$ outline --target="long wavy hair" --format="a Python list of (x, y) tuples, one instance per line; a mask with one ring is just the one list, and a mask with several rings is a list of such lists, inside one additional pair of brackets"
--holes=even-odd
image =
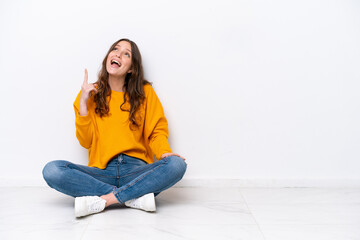
[[(99, 115), (101, 118), (108, 115), (109, 111), (109, 103), (107, 100), (108, 95), (111, 99), (111, 90), (108, 79), (109, 79), (109, 75), (106, 68), (107, 59), (109, 54), (115, 47), (120, 41), (126, 41), (131, 44), (132, 62), (131, 66), (132, 72), (127, 74), (125, 78), (124, 89), (124, 102), (120, 106), (121, 111), (128, 111), (129, 113), (130, 128), (132, 129), (132, 126), (139, 127), (139, 123), (137, 121), (138, 117), (135, 116), (140, 106), (143, 102), (145, 98), (144, 87), (145, 84), (149, 84), (152, 85), (152, 83), (144, 79), (144, 75), (141, 55), (139, 50), (136, 44), (132, 41), (128, 39), (124, 38), (119, 40), (112, 44), (105, 57), (102, 63), (102, 67), (98, 74), (97, 87), (97, 92), (94, 96), (94, 101), (96, 104), (95, 113)], [(127, 100), (130, 104), (130, 109), (122, 109)]]

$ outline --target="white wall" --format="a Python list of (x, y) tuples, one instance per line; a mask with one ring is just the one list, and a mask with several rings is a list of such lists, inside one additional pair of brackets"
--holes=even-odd
[(352, 179), (359, 184), (360, 160), (360, 70), (360, 2), (353, 0), (255, 1), (118, 1), (27, 1), (1, 0), (0, 5), (0, 63), (1, 85), (0, 153), (2, 181), (26, 183), (33, 181), (43, 183), (41, 171), (46, 162), (57, 159), (63, 159), (87, 165), (87, 151), (78, 144), (75, 134), (73, 103), (82, 83), (84, 68), (88, 68), (90, 81), (94, 81), (106, 52), (112, 43), (123, 37), (130, 38), (137, 43), (142, 54), (147, 79), (153, 82), (153, 86), (163, 104), (170, 127), (170, 144), (174, 151), (187, 158), (188, 168), (184, 181), (195, 178), (230, 179), (267, 179), (271, 180), (292, 179)]

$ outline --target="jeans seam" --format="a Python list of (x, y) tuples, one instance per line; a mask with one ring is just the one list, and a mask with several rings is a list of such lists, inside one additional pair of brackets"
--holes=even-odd
[[(141, 180), (148, 175), (153, 172), (160, 167), (166, 164), (169, 161), (164, 161), (162, 164), (154, 168), (150, 171), (140, 177), (133, 182), (133, 183), (125, 185), (125, 186), (121, 188), (117, 191), (113, 190), (115, 191), (115, 195), (116, 195), (120, 192), (125, 190), (132, 186)], [(119, 197), (118, 197), (119, 199), (121, 198)]]
[(118, 197), (116, 190), (116, 186), (114, 186), (112, 193), (113, 193), (115, 197), (119, 202), (120, 204), (124, 203), (120, 197), (119, 195)]

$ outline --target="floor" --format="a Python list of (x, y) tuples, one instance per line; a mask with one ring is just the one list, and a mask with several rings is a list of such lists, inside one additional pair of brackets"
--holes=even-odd
[(157, 213), (149, 213), (116, 205), (107, 208), (104, 212), (81, 218), (75, 218), (73, 209), (74, 199), (47, 187), (28, 187), (10, 188), (0, 187), (0, 239), (101, 239), (154, 239), (158, 240), (187, 239), (208, 239), (285, 240), (333, 240), (360, 239), (360, 189), (288, 188), (172, 188), (160, 194), (156, 199)]

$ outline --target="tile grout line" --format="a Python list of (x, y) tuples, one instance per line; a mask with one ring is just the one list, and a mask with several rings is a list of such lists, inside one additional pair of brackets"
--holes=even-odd
[(254, 215), (251, 211), (246, 200), (243, 195), (241, 191), (241, 188), (238, 188), (238, 190), (246, 206), (254, 220), (261, 234), (262, 235), (264, 240), (266, 240), (264, 233), (263, 233), (259, 224)]

